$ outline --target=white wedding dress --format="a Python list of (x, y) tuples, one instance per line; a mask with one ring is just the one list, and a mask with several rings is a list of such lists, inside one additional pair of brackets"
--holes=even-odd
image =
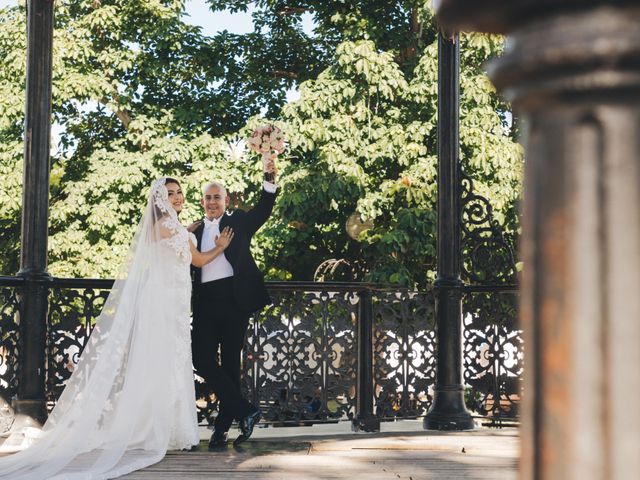
[(190, 304), (191, 282), (189, 270), (191, 259), (189, 241), (196, 241), (180, 223), (168, 200), (163, 178), (153, 183), (146, 209), (125, 262), (75, 369), (36, 441), (25, 450), (0, 459), (0, 479), (104, 479), (117, 477), (158, 462), (168, 450), (189, 448), (199, 443), (191, 353), (190, 328)]

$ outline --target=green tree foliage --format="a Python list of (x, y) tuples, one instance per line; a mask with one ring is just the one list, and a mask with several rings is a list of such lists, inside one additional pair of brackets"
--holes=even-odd
[[(235, 194), (232, 201), (240, 208), (254, 203), (260, 179), (258, 157), (236, 155), (228, 146), (265, 121), (276, 121), (288, 134), (291, 149), (280, 163), (282, 189), (273, 220), (260, 233), (254, 247), (270, 278), (311, 279), (318, 265), (333, 258), (355, 270), (356, 278), (423, 287), (434, 276), (436, 172), (435, 146), (437, 73), (436, 31), (431, 13), (422, 1), (210, 1), (211, 9), (242, 11), (254, 3), (254, 32), (242, 36), (223, 31), (211, 38), (183, 22), (183, 0), (68, 0), (57, 2), (54, 61), (54, 119), (61, 138), (52, 159), (50, 241), (50, 272), (57, 276), (112, 276), (137, 222), (150, 180), (166, 174), (180, 178), (190, 203), (183, 215), (185, 223), (199, 216), (199, 185), (211, 179), (222, 179)], [(476, 190), (493, 202), (497, 219), (510, 235), (518, 230), (515, 203), (520, 193), (521, 153), (508, 126), (508, 108), (499, 99), (482, 70), (483, 62), (501, 51), (501, 39), (474, 34), (462, 38), (461, 156), (466, 169), (476, 180)], [(17, 269), (20, 204), (25, 42), (25, 7), (0, 10), (0, 224), (0, 271), (13, 274)], [(314, 37), (303, 32), (301, 18), (306, 11), (313, 15), (316, 26)], [(300, 89), (301, 100), (285, 105), (285, 92), (294, 85)], [(348, 237), (344, 225), (350, 217), (357, 238)]]
[[(129, 0), (57, 1), (55, 10), (53, 110), (54, 128), (60, 132), (60, 142), (52, 159), (50, 242), (50, 272), (55, 275), (100, 276), (112, 275), (137, 219), (150, 179), (160, 175), (173, 175), (183, 179), (192, 199), (197, 198), (197, 185), (214, 175), (225, 180), (231, 189), (242, 192), (251, 178), (243, 164), (230, 170), (222, 137), (238, 130), (265, 105), (276, 109), (283, 104), (286, 83), (274, 76), (263, 75), (261, 62), (250, 54), (259, 47), (254, 40), (224, 33), (210, 39), (182, 20), (184, 1)], [(3, 229), (1, 270), (8, 273), (16, 272), (18, 239), (25, 67), (25, 5), (0, 10), (0, 57), (2, 61), (0, 90), (2, 201), (0, 224)], [(187, 214), (195, 215), (196, 205)]]
[(20, 221), (23, 146), (22, 141), (24, 102), (25, 55), (26, 45), (26, 26), (21, 21), (23, 16), (14, 9), (0, 11), (0, 54), (2, 68), (0, 68), (0, 237), (0, 273), (15, 273), (18, 268)]
[[(283, 194), (276, 219), (265, 231), (263, 243), (268, 246), (271, 238), (282, 242), (283, 248), (266, 247), (268, 265), (276, 265), (290, 273), (293, 278), (310, 278), (320, 263), (331, 258), (347, 261), (356, 270), (356, 279), (424, 287), (435, 275), (437, 169), (436, 144), (437, 43), (429, 44), (411, 76), (405, 75), (389, 53), (378, 51), (372, 41), (343, 42), (337, 50), (334, 64), (317, 78), (301, 84), (301, 99), (283, 108), (282, 124), (291, 141), (291, 152), (283, 180)], [(474, 58), (464, 63), (462, 77), (461, 157), (466, 171), (474, 178), (476, 191), (492, 200), (496, 218), (508, 235), (518, 229), (515, 205), (520, 193), (521, 149), (511, 138), (503, 117), (505, 111)], [(474, 53), (483, 60), (501, 46), (493, 38), (469, 36), (464, 38), (463, 48), (475, 47)], [(347, 234), (345, 223), (354, 217), (363, 224), (359, 235), (355, 240)], [(343, 268), (341, 272), (348, 279), (351, 272)]]

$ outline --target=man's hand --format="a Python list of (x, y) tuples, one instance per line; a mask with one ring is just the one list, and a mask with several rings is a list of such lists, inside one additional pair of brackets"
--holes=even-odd
[(233, 238), (234, 234), (233, 230), (229, 227), (225, 227), (219, 236), (215, 236), (215, 243), (216, 247), (220, 247), (224, 249), (228, 247), (231, 242)]
[(276, 157), (277, 159), (277, 154), (272, 154), (267, 162), (265, 162), (263, 169), (265, 182), (266, 181), (271, 183), (275, 183), (277, 172), (277, 168), (275, 163)]
[(187, 227), (187, 231), (192, 233), (202, 224), (202, 220), (201, 220), (194, 222), (190, 225)]

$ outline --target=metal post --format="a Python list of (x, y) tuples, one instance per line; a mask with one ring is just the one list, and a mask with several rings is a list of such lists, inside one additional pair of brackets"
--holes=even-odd
[(380, 420), (373, 414), (373, 365), (373, 321), (372, 294), (370, 290), (363, 290), (359, 292), (359, 307), (357, 345), (358, 352), (357, 363), (357, 388), (356, 415), (352, 423), (352, 431), (376, 432), (380, 430)]
[(461, 252), (460, 171), (458, 154), (459, 142), (459, 43), (457, 34), (445, 35), (441, 31), (438, 36), (438, 246), (437, 259), (438, 277), (434, 283), (436, 302), (435, 306), (437, 347), (436, 380), (433, 403), (424, 421), (424, 429), (451, 430), (473, 429), (474, 422), (465, 405), (462, 381), (462, 310)]
[(47, 264), (48, 213), (49, 195), (49, 173), (52, 65), (53, 20), (54, 16), (53, 0), (29, 0), (27, 6), (27, 71), (23, 192), (22, 201), (21, 265), (18, 275), (25, 279), (25, 286), (21, 296), (20, 336), (21, 340), (20, 367), (18, 393), (12, 404), (17, 414), (21, 414), (40, 422), (46, 420), (45, 379), (46, 323), (48, 304), (48, 285), (50, 278), (46, 270)]

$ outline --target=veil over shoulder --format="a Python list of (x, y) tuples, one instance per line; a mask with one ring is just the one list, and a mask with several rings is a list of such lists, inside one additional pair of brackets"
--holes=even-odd
[(125, 260), (120, 268), (115, 283), (75, 369), (43, 428), (39, 439), (27, 449), (0, 459), (0, 479), (94, 479), (113, 478), (150, 465), (162, 459), (168, 449), (190, 448), (199, 442), (190, 345), (190, 261), (189, 234), (179, 221), (169, 201), (164, 178), (152, 184), (146, 207)]

